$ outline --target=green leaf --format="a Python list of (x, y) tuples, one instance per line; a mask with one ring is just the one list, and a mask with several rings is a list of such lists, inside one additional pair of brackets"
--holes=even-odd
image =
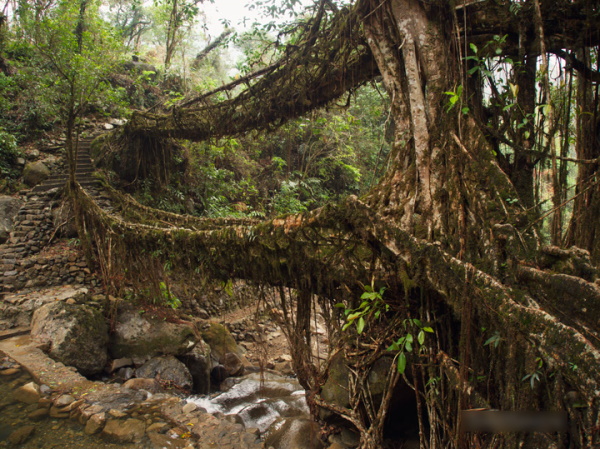
[(361, 334), (363, 331), (365, 326), (365, 322), (364, 317), (361, 316), (358, 321), (357, 326), (357, 330), (358, 334)]
[(405, 372), (406, 366), (406, 357), (404, 353), (400, 353), (398, 357), (397, 364), (397, 369), (400, 374), (402, 374)]
[(478, 52), (478, 48), (474, 43), (470, 43), (469, 46), (474, 53), (477, 54)]
[(349, 321), (351, 321), (357, 318), (362, 315), (362, 312), (355, 312), (351, 314), (347, 317), (348, 322)]
[(406, 342), (405, 347), (405, 348), (407, 351), (408, 352), (412, 352), (412, 344), (410, 342)]
[(425, 333), (422, 329), (418, 334), (418, 338), (417, 338), (420, 345), (424, 345), (423, 344), (425, 340)]
[(394, 342), (385, 350), (390, 351), (398, 351), (400, 349), (399, 345), (395, 342)]
[(413, 343), (414, 339), (413, 340), (413, 335), (409, 333), (409, 334), (406, 335), (406, 342), (409, 343)]
[(421, 329), (424, 331), (430, 333), (434, 333), (434, 330), (430, 327), (426, 326)]
[(346, 308), (345, 304), (341, 303), (338, 303), (334, 305), (334, 307), (339, 308), (344, 308), (344, 309)]
[(342, 331), (345, 331), (350, 325), (351, 327), (352, 322), (350, 322), (346, 323), (342, 328)]
[(413, 319), (413, 322), (416, 326), (421, 327), (422, 327), (422, 322), (418, 319)]

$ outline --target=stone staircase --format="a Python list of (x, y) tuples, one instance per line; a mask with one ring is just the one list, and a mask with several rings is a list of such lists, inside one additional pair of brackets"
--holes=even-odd
[[(55, 232), (54, 217), (52, 211), (61, 204), (60, 192), (68, 180), (68, 168), (66, 164), (62, 171), (52, 175), (25, 195), (26, 201), (15, 217), (13, 230), (7, 242), (0, 246), (0, 300), (7, 294), (28, 287), (75, 282), (88, 284), (96, 282), (81, 257), (70, 254), (42, 256), (38, 261), (35, 256), (47, 246)], [(76, 179), (85, 188), (96, 192), (101, 185), (92, 175), (94, 170), (90, 156), (90, 148), (93, 137), (80, 140), (77, 162)]]
[[(90, 155), (91, 143), (95, 136), (83, 138), (79, 141), (78, 150), (76, 172), (76, 179), (82, 187), (86, 188), (99, 186), (99, 182), (92, 177), (94, 170), (92, 161)], [(45, 192), (57, 188), (62, 188), (67, 182), (69, 177), (68, 166), (65, 165), (65, 169), (59, 173), (53, 174), (43, 182), (33, 188), (32, 192), (35, 193)]]

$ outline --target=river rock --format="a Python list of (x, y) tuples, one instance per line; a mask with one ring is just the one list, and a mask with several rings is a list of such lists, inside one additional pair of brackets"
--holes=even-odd
[(265, 438), (265, 447), (271, 447), (275, 449), (323, 449), (325, 445), (319, 440), (320, 426), (315, 422), (306, 418), (292, 418), (287, 420), (280, 426), (274, 426), (275, 430), (268, 432)]
[(143, 438), (145, 431), (145, 423), (137, 419), (131, 418), (126, 420), (109, 419), (106, 423), (102, 431), (102, 435), (111, 440), (120, 443), (125, 443), (138, 442)]
[(130, 379), (123, 384), (124, 387), (135, 390), (144, 390), (153, 394), (158, 393), (163, 391), (163, 390), (160, 384), (156, 379), (152, 378), (134, 378)]
[(38, 161), (39, 162), (28, 162), (25, 166), (23, 172), (23, 182), (30, 187), (32, 187), (42, 182), (50, 176), (50, 171), (47, 166), (43, 163)]
[(177, 357), (182, 361), (189, 370), (193, 379), (193, 387), (192, 392), (196, 394), (208, 394), (210, 390), (210, 375), (212, 363), (211, 360), (211, 347), (202, 340), (199, 340), (195, 347), (190, 351), (182, 356)]
[(13, 394), (14, 399), (27, 404), (37, 404), (41, 397), (40, 392), (39, 386), (34, 382), (30, 382), (16, 389)]
[(13, 229), (14, 218), (22, 205), (23, 205), (23, 201), (19, 199), (8, 196), (0, 196), (0, 244), (5, 243), (8, 238), (10, 233)]
[(7, 440), (14, 445), (18, 445), (22, 444), (32, 435), (35, 430), (35, 426), (31, 425), (28, 425), (21, 427), (10, 434)]
[(106, 413), (102, 412), (103, 413), (97, 413), (91, 416), (87, 421), (84, 430), (85, 433), (89, 435), (95, 434), (99, 432), (103, 429), (106, 422)]
[(119, 304), (114, 333), (112, 334), (109, 346), (109, 350), (113, 358), (135, 358), (143, 357), (148, 358), (161, 355), (182, 355), (191, 350), (199, 340), (192, 323), (172, 323), (140, 314), (138, 309), (126, 304)]
[(38, 343), (48, 347), (48, 354), (56, 360), (76, 368), (84, 375), (91, 375), (101, 372), (106, 364), (107, 357), (108, 328), (102, 314), (99, 310), (83, 305), (75, 305), (62, 302), (53, 302), (43, 306), (34, 312), (31, 327), (31, 337)]
[(162, 381), (170, 381), (178, 388), (186, 390), (191, 390), (193, 383), (192, 377), (187, 367), (173, 356), (164, 356), (162, 357), (156, 357), (147, 362), (136, 370), (136, 377), (156, 379)]
[(244, 365), (242, 360), (237, 354), (233, 353), (226, 353), (220, 358), (219, 362), (225, 369), (227, 373), (228, 377), (233, 377), (242, 376), (244, 372)]

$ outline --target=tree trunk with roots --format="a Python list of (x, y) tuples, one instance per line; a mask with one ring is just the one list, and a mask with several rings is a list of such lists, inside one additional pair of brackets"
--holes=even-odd
[[(118, 290), (117, 277), (126, 272), (132, 282), (155, 282), (163, 263), (148, 262), (142, 254), (169, 255), (170, 265), (192, 268), (219, 279), (244, 278), (281, 289), (276, 307), (294, 351), (294, 366), (314, 412), (324, 408), (361, 432), (360, 449), (377, 449), (397, 424), (388, 420), (394, 397), (403, 386), (415, 390), (411, 410), (418, 421), (418, 437), (422, 448), (594, 447), (598, 445), (600, 370), (597, 272), (585, 250), (541, 247), (526, 207), (533, 207), (532, 169), (540, 155), (532, 153), (528, 142), (534, 129), (526, 127), (514, 134), (514, 156), (499, 155), (497, 142), (507, 138), (486, 124), (483, 87), (469, 78), (464, 61), (471, 42), (483, 49), (494, 35), (503, 36), (499, 52), (524, 60), (526, 70), (514, 78), (526, 99), (521, 113), (525, 119), (536, 107), (532, 89), (535, 57), (544, 52), (577, 51), (600, 42), (600, 13), (594, 1), (456, 2), (405, 0), (360, 0), (352, 9), (326, 15), (330, 2), (322, 1), (311, 28), (284, 60), (245, 80), (250, 88), (233, 100), (211, 105), (206, 94), (165, 117), (141, 113), (132, 118), (119, 139), (204, 138), (269, 126), (318, 106), (380, 74), (390, 98), (395, 134), (388, 170), (379, 184), (362, 200), (355, 198), (316, 211), (269, 222), (201, 220), (149, 210), (114, 192), (126, 220), (104, 213), (82, 192), (78, 193), (89, 241), (96, 242), (98, 261), (108, 283)], [(505, 410), (563, 411), (569, 419), (568, 433), (461, 433), (461, 410), (477, 407)], [(330, 326), (331, 354), (343, 350), (348, 368), (349, 404), (329, 404), (321, 395), (329, 364), (320, 364), (311, 347), (310, 325), (318, 307)], [(579, 186), (570, 242), (597, 249), (597, 181)], [(580, 92), (593, 106), (593, 121), (581, 115), (578, 125), (586, 139), (577, 156), (591, 164), (579, 175), (595, 180), (597, 165), (597, 97), (597, 84)], [(385, 391), (375, 400), (369, 389), (370, 374), (380, 360), (394, 360)], [(576, 69), (593, 79), (598, 73), (584, 65)], [(367, 300), (359, 299), (369, 283)]]

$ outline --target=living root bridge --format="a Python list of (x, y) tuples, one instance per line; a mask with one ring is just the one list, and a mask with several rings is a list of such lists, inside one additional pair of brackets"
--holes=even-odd
[[(264, 284), (285, 285), (333, 298), (342, 286), (355, 290), (358, 280), (374, 278), (383, 280), (392, 285), (399, 284), (399, 273), (410, 271), (413, 284), (436, 293), (460, 317), (467, 300), (474, 312), (503, 333), (520, 335), (572, 386), (578, 390), (592, 410), (597, 410), (600, 387), (600, 351), (576, 325), (568, 325), (543, 309), (530, 293), (539, 290), (530, 279), (528, 291), (508, 286), (489, 274), (448, 254), (440, 246), (416, 238), (379, 216), (367, 205), (353, 196), (340, 204), (327, 206), (304, 215), (288, 216), (257, 224), (245, 223), (220, 227), (218, 220), (189, 219), (188, 224), (180, 222), (178, 226), (169, 226), (162, 220), (162, 227), (123, 220), (102, 210), (80, 187), (73, 192), (83, 224), (106, 276), (122, 273), (131, 278), (149, 275), (135, 270), (141, 259), (156, 257), (193, 270), (200, 267), (204, 273), (218, 279), (242, 278)], [(586, 287), (598, 291), (594, 284), (586, 282)], [(374, 264), (372, 258), (377, 258), (380, 263)], [(589, 308), (599, 306), (588, 303)]]

